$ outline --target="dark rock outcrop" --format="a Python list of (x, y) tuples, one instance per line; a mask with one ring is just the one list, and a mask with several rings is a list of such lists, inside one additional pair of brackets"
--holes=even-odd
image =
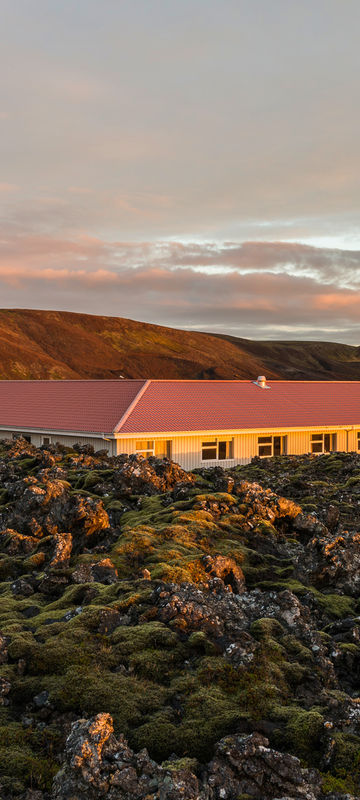
[(130, 749), (124, 737), (114, 738), (112, 720), (109, 714), (100, 714), (91, 720), (79, 720), (74, 724), (66, 743), (66, 763), (55, 778), (51, 796), (52, 800), (100, 800), (104, 798), (111, 800), (193, 800), (233, 800), (243, 795), (259, 800), (272, 800), (278, 796), (290, 800), (315, 800), (320, 796), (321, 777), (315, 770), (303, 770), (297, 758), (271, 749), (266, 738), (258, 734), (228, 737), (220, 741), (216, 747), (214, 757), (204, 770), (201, 779), (193, 772), (190, 765), (173, 760), (166, 765), (160, 766), (150, 759), (146, 750), (136, 754)]

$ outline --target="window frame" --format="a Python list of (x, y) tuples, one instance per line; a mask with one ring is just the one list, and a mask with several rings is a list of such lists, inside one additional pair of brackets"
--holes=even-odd
[[(167, 454), (166, 456), (157, 455), (158, 458), (166, 457), (170, 459), (172, 458), (172, 440), (166, 439), (154, 439), (150, 440), (135, 440), (135, 454), (142, 455), (145, 459), (156, 455), (156, 442), (165, 442), (165, 450)], [(136, 447), (140, 442), (144, 443), (146, 442), (149, 446), (151, 442), (153, 447), (141, 448)]]
[[(310, 454), (315, 455), (320, 455), (337, 451), (337, 432), (325, 431), (321, 432), (310, 433), (310, 446), (309, 450)], [(330, 444), (329, 449), (326, 449), (325, 444), (325, 436), (329, 436), (330, 440)], [(314, 449), (313, 445), (321, 445), (321, 449)]]
[[(274, 457), (275, 439), (280, 439), (280, 452), (275, 455), (287, 455), (287, 434), (263, 434), (257, 436), (257, 453), (259, 458), (269, 458)], [(259, 452), (267, 448), (269, 452)]]
[[(205, 463), (223, 461), (230, 461), (234, 460), (234, 437), (221, 436), (217, 437), (213, 437), (207, 441), (202, 439), (201, 446), (201, 461)], [(219, 457), (219, 446), (226, 444), (226, 451), (229, 454), (224, 457)], [(216, 454), (207, 458), (204, 458), (204, 451), (212, 451)]]

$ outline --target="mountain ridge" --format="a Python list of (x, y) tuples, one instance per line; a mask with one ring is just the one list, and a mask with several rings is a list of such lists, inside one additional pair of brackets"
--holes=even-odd
[(214, 334), (198, 331), (189, 331), (117, 317), (109, 317), (62, 311), (47, 311), (27, 309), (0, 309), (0, 379), (101, 379), (118, 377), (139, 378), (250, 379), (264, 372), (268, 378), (296, 380), (360, 380), (360, 347), (333, 342), (252, 340), (223, 334)]

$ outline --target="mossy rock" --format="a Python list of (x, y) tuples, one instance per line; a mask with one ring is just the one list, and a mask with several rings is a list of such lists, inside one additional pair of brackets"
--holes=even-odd
[(272, 618), (265, 618), (267, 617), (258, 619), (252, 623), (250, 630), (250, 634), (259, 640), (265, 639), (268, 637), (273, 637), (277, 638), (283, 636), (285, 632), (284, 627), (276, 619)]
[(207, 654), (213, 654), (216, 649), (214, 644), (209, 640), (204, 632), (200, 631), (194, 631), (189, 637), (187, 642), (187, 646), (191, 648), (192, 650)]
[(306, 710), (298, 707), (288, 706), (289, 707), (274, 708), (272, 714), (272, 718), (282, 723), (281, 733), (279, 730), (275, 739), (280, 746), (289, 750), (305, 760), (309, 765), (316, 766), (319, 764), (321, 756), (322, 739), (321, 739), (324, 727), (324, 717), (316, 710)]

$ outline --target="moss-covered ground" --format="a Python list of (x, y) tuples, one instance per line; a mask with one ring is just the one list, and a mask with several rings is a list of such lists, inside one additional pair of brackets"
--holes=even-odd
[[(20, 797), (28, 787), (49, 791), (54, 773), (58, 770), (66, 735), (73, 720), (105, 710), (113, 716), (116, 733), (124, 733), (135, 750), (145, 747), (160, 763), (172, 756), (204, 762), (211, 758), (215, 742), (228, 733), (264, 731), (273, 747), (296, 754), (305, 765), (317, 767), (324, 775), (324, 791), (360, 791), (360, 729), (356, 711), (360, 646), (356, 638), (339, 642), (336, 625), (360, 614), (358, 598), (331, 587), (321, 591), (296, 569), (304, 546), (292, 524), (263, 516), (244, 503), (236, 484), (243, 479), (259, 482), (309, 507), (335, 502), (348, 525), (352, 493), (359, 485), (360, 470), (349, 472), (345, 457), (257, 462), (233, 471), (234, 489), (226, 493), (210, 473), (200, 472), (183, 490), (141, 495), (119, 488), (119, 461), (63, 449), (47, 454), (24, 444), (23, 450), (0, 447), (0, 528), (11, 532), (0, 537), (0, 679), (11, 684), (0, 708), (0, 784), (9, 797)], [(248, 617), (233, 639), (225, 618), (221, 634), (189, 622), (177, 625), (175, 616), (163, 621), (159, 612), (159, 597), (172, 584), (197, 586), (204, 608), (214, 592), (206, 565), (206, 557), (223, 557), (245, 574), (244, 602), (263, 611)], [(73, 533), (72, 557), (52, 567), (55, 531)], [(20, 504), (29, 485), (46, 488), (48, 505)], [(109, 521), (87, 528), (83, 521), (100, 501)], [(291, 622), (284, 611), (290, 593), (300, 605), (303, 623)], [(110, 578), (96, 579), (94, 567), (110, 559)], [(219, 615), (223, 614), (230, 588), (223, 584), (219, 591)], [(251, 656), (231, 657), (229, 647), (235, 643)], [(13, 534), (15, 522), (17, 532), (28, 539), (28, 550)], [(50, 488), (61, 480), (63, 495)], [(271, 604), (277, 602), (281, 612), (276, 616)]]

